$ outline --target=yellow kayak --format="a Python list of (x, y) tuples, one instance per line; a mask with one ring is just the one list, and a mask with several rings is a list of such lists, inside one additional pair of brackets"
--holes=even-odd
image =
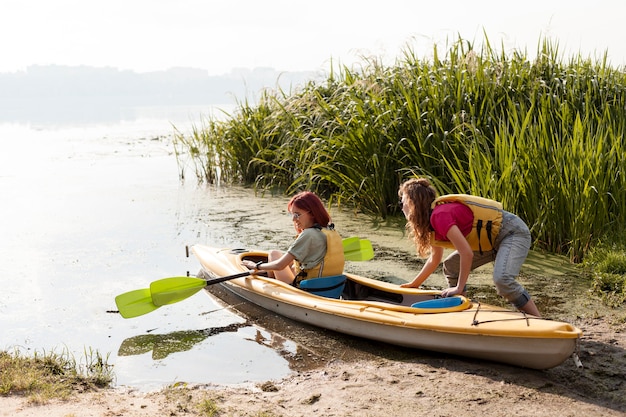
[[(533, 369), (548, 369), (559, 365), (574, 354), (582, 334), (581, 330), (568, 323), (535, 317), (516, 311), (472, 301), (464, 297), (450, 297), (455, 299), (439, 299), (439, 291), (402, 288), (396, 285), (352, 274), (346, 273), (340, 297), (330, 298), (305, 291), (271, 278), (255, 275), (237, 278), (219, 283), (228, 291), (250, 302), (288, 318), (342, 333), (402, 346), (495, 361)], [(202, 267), (201, 273), (207, 277), (224, 276), (249, 271), (241, 264), (244, 259), (256, 261), (267, 259), (267, 252), (194, 245), (192, 250)]]

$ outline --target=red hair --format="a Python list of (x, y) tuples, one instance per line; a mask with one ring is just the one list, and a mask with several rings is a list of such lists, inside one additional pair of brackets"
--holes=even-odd
[(309, 212), (312, 216), (315, 223), (323, 227), (327, 227), (330, 222), (330, 216), (323, 203), (319, 197), (315, 193), (308, 191), (304, 191), (295, 195), (288, 204), (288, 211), (291, 212), (293, 207)]

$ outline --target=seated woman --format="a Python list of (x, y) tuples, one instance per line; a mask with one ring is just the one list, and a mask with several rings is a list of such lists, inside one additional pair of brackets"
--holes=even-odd
[(286, 252), (275, 250), (270, 251), (268, 255), (268, 262), (255, 263), (244, 259), (243, 264), (250, 269), (262, 271), (270, 271), (270, 275), (283, 282), (297, 286), (302, 280), (314, 278), (338, 275), (342, 274), (345, 262), (341, 237), (330, 221), (330, 216), (323, 203), (315, 193), (308, 191), (304, 191), (294, 196), (288, 204), (287, 208), (291, 216), (297, 236)]

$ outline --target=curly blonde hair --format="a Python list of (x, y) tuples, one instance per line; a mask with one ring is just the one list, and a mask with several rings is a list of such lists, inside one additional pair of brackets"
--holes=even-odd
[(431, 206), (438, 193), (427, 178), (411, 178), (400, 185), (398, 193), (399, 198), (405, 197), (404, 201), (408, 206), (407, 222), (405, 227), (408, 232), (409, 236), (415, 244), (417, 253), (421, 256), (426, 256), (431, 252), (430, 235), (432, 229), (430, 223)]

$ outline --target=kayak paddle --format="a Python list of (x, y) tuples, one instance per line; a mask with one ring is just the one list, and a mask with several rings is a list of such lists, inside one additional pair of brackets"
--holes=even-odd
[(240, 273), (208, 280), (185, 276), (165, 278), (152, 282), (150, 288), (135, 290), (118, 295), (115, 299), (118, 310), (123, 318), (131, 318), (143, 315), (151, 312), (164, 305), (171, 304), (184, 300), (209, 285), (233, 279), (251, 275), (254, 271), (248, 271)]
[[(152, 312), (161, 306), (181, 301), (193, 295), (209, 285), (251, 275), (254, 271), (248, 271), (237, 274), (208, 280), (190, 277), (177, 277), (165, 278), (152, 282), (149, 289), (134, 290), (117, 296), (115, 300), (120, 314), (125, 318), (131, 318)], [(344, 255), (347, 261), (365, 261), (374, 258), (373, 248), (370, 241), (356, 237), (343, 239)]]
[[(207, 286), (234, 279), (248, 276), (254, 273), (253, 269), (241, 273), (207, 280), (193, 277), (179, 277), (165, 278), (155, 281), (150, 284), (150, 291), (153, 304), (160, 306), (171, 304), (181, 301), (193, 295)], [(256, 273), (256, 275), (266, 274), (264, 271)]]
[[(185, 299), (193, 295), (205, 287), (211, 285), (233, 279), (251, 275), (254, 271), (248, 271), (238, 274), (206, 280), (198, 278), (188, 277), (176, 277), (160, 279), (151, 283), (150, 288), (153, 303), (158, 306), (176, 303)], [(363, 261), (372, 259), (374, 256), (373, 248), (371, 242), (357, 237), (351, 237), (343, 240), (344, 253), (346, 260), (355, 261)]]

